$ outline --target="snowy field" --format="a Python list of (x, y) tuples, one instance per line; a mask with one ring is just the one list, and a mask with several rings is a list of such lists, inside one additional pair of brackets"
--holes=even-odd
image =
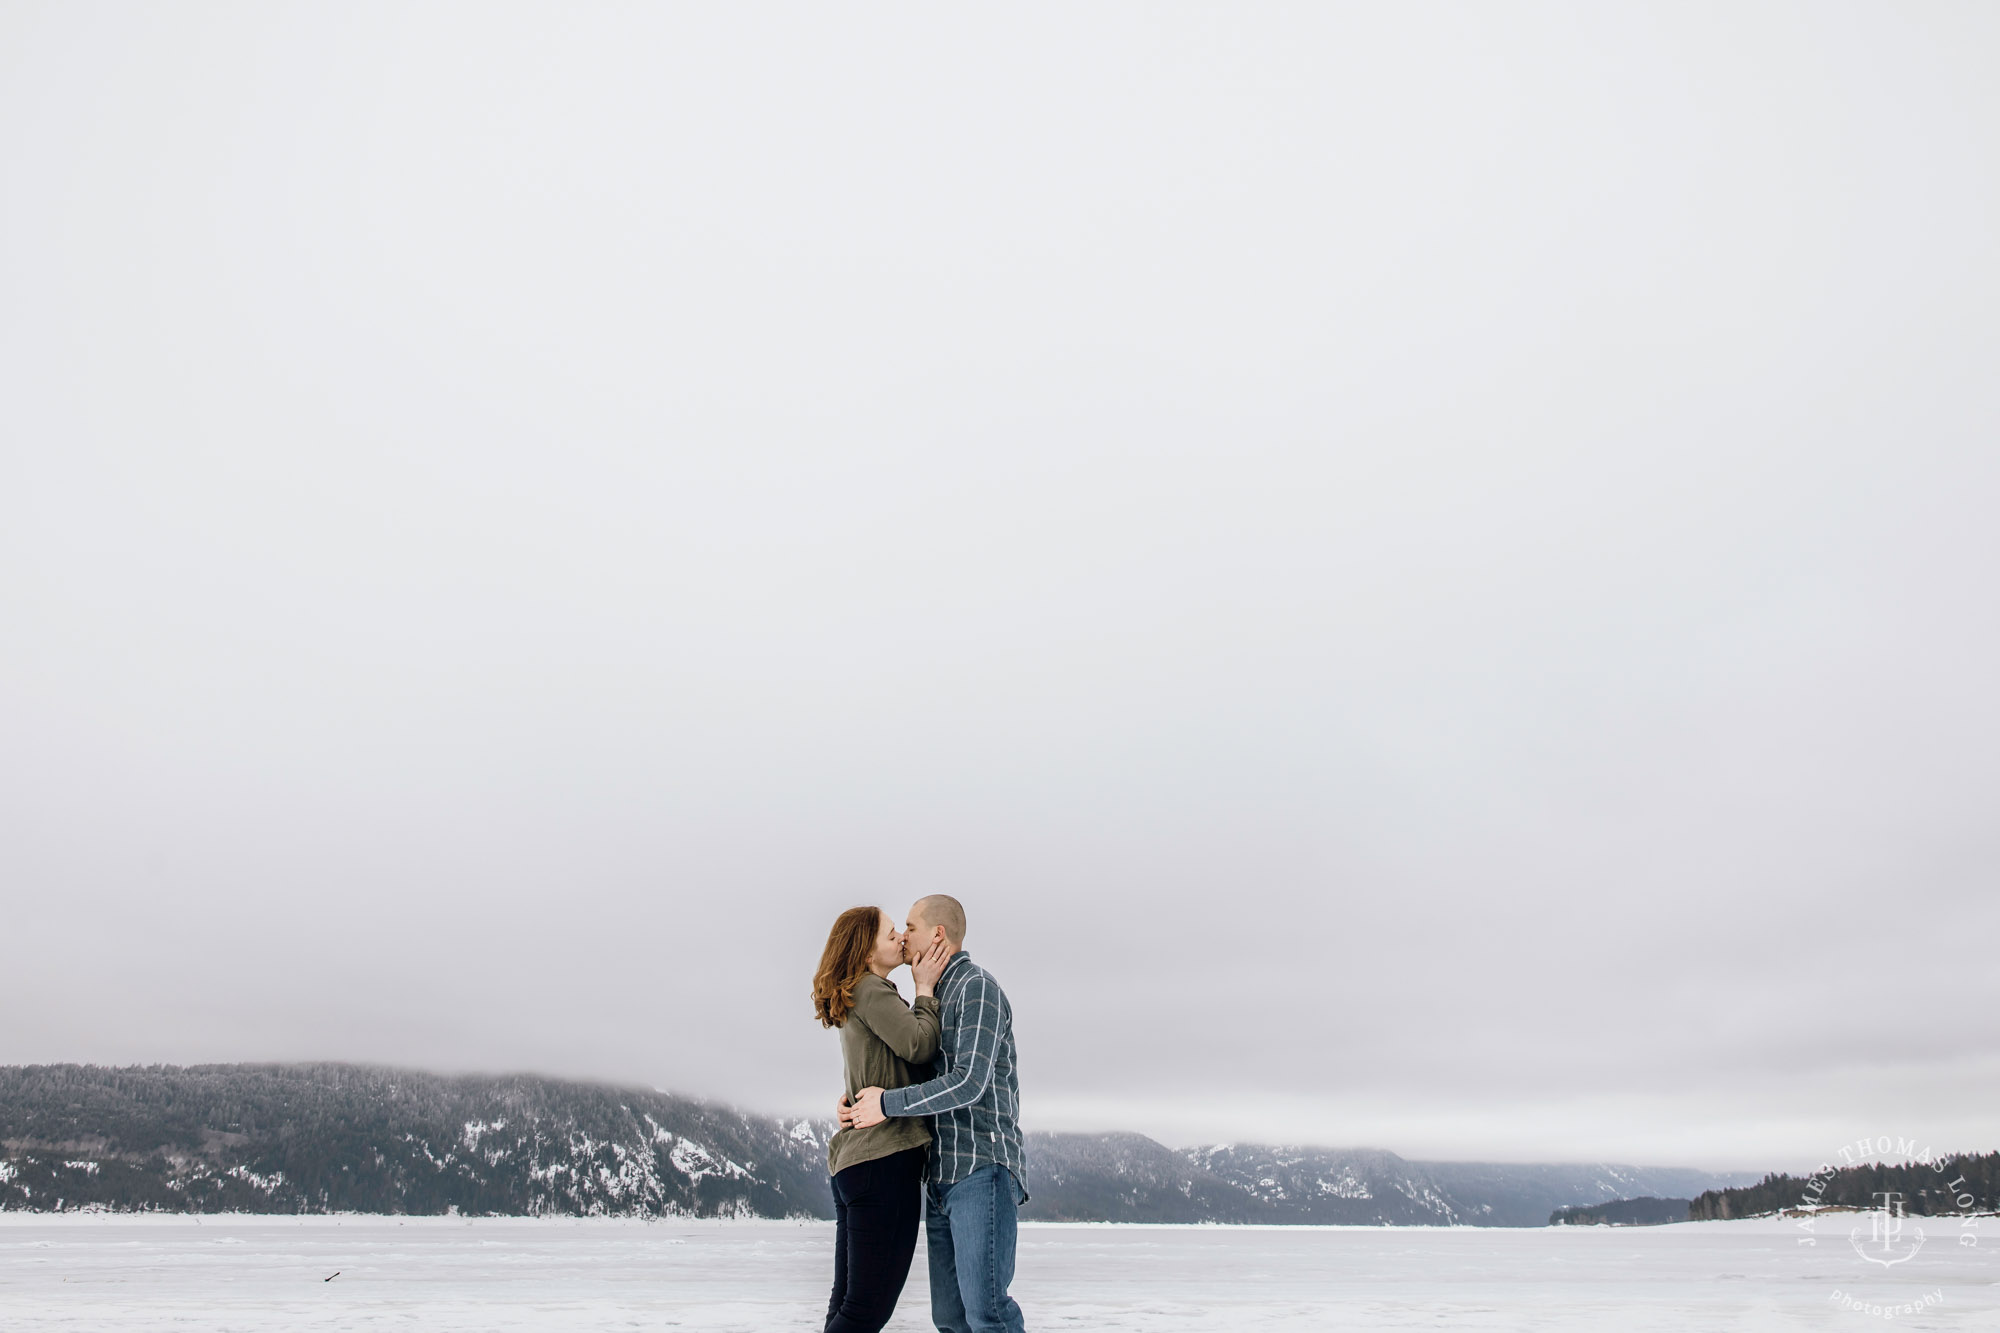
[[(1864, 1264), (1847, 1246), (1847, 1217), (1822, 1219), (1820, 1246), (1801, 1250), (1791, 1223), (1757, 1220), (1648, 1228), (1544, 1230), (1024, 1226), (1016, 1291), (1034, 1330), (1383, 1330), (2000, 1329), (2000, 1219), (1985, 1219), (1977, 1247), (1960, 1247), (1948, 1221), (1914, 1259), (1890, 1269)], [(0, 1328), (27, 1330), (445, 1330), (817, 1330), (823, 1319), (832, 1230), (826, 1223), (335, 1218), (42, 1216), (0, 1213)], [(929, 1329), (922, 1248), (892, 1330)], [(1877, 1304), (1935, 1302), (1911, 1315), (1843, 1309), (1837, 1289)]]

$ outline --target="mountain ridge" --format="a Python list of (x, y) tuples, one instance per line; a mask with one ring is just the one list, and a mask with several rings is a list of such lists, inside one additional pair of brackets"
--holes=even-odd
[[(756, 1114), (656, 1089), (516, 1075), (448, 1075), (368, 1065), (305, 1063), (114, 1067), (73, 1065), (0, 1066), (0, 1210), (97, 1208), (134, 1211), (602, 1216), (831, 1217), (824, 1153), (832, 1121)], [(1137, 1133), (1077, 1134), (1030, 1132), (1027, 1220), (1195, 1223), (1540, 1226), (1556, 1208), (1604, 1203), (1628, 1194), (1685, 1195), (1752, 1182), (1754, 1175), (1600, 1164), (1500, 1164), (1409, 1161), (1385, 1150), (1239, 1144), (1173, 1149)]]

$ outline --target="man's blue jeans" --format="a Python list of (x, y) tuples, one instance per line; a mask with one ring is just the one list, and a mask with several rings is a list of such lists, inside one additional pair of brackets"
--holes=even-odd
[(933, 1321), (940, 1333), (1022, 1333), (1025, 1324), (1019, 1305), (1007, 1294), (1015, 1269), (1017, 1206), (1014, 1177), (1003, 1164), (988, 1163), (949, 1187), (926, 1183), (926, 1233)]

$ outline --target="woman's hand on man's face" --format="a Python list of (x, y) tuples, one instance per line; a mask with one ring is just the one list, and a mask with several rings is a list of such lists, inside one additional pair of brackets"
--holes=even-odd
[(947, 942), (940, 937), (924, 954), (911, 963), (913, 981), (920, 991), (928, 992), (933, 989), (950, 959), (951, 951)]

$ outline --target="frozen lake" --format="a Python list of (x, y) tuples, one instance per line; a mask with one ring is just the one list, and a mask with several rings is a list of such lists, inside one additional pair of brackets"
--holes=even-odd
[[(1821, 1219), (1818, 1248), (1801, 1249), (1792, 1222), (1756, 1220), (1645, 1228), (1544, 1230), (1023, 1226), (1016, 1291), (1033, 1329), (1158, 1330), (1492, 1329), (1629, 1330), (1857, 1328), (2000, 1329), (2000, 1219), (1985, 1218), (1977, 1246), (1961, 1247), (1947, 1220), (1917, 1257), (1890, 1269), (1863, 1263), (1847, 1245), (1847, 1217)], [(832, 1231), (825, 1223), (480, 1219), (44, 1216), (0, 1213), (0, 1322), (11, 1333), (27, 1330), (501, 1330), (817, 1330), (823, 1320)], [(922, 1247), (893, 1330), (930, 1329)], [(1879, 1303), (1942, 1301), (1894, 1318), (1841, 1308), (1836, 1289)]]

